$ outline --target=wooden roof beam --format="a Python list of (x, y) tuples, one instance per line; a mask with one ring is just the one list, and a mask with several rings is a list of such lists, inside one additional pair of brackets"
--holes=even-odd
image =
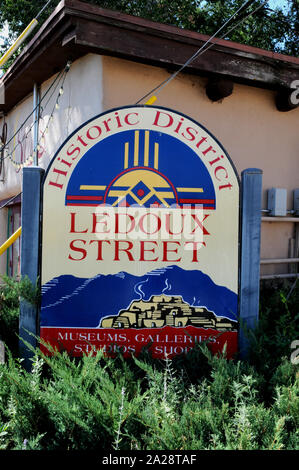
[[(204, 44), (209, 36), (113, 11), (103, 9), (98, 6), (74, 0), (64, 0), (58, 6), (4, 76), (6, 99), (5, 105), (0, 105), (0, 111), (7, 112), (22, 99), (31, 92), (34, 82), (41, 83), (63, 68), (68, 60), (74, 60), (91, 52), (104, 55), (108, 55), (165, 68), (172, 71), (176, 70)], [(213, 39), (214, 45), (204, 54), (200, 56), (184, 70), (184, 73), (209, 77), (207, 92), (211, 99), (218, 101), (229, 95), (233, 82), (277, 91), (276, 105), (278, 110), (287, 111), (296, 108), (291, 101), (291, 84), (299, 77), (299, 59), (220, 39)]]

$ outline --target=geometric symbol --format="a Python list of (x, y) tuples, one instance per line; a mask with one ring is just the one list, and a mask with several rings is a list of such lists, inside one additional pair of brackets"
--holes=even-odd
[(135, 187), (131, 188), (131, 192), (141, 200), (150, 193), (151, 190), (141, 181), (139, 181), (136, 185)]

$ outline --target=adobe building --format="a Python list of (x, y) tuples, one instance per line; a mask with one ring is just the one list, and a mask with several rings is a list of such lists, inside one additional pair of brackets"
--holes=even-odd
[(237, 322), (228, 319), (224, 317), (217, 317), (214, 313), (209, 311), (204, 307), (193, 307), (183, 300), (181, 296), (174, 296), (160, 295), (158, 296), (153, 296), (147, 301), (141, 300), (133, 301), (127, 309), (121, 311), (118, 316), (104, 317), (101, 321), (101, 328), (160, 328), (164, 326), (187, 327), (185, 326), (192, 325), (204, 328), (213, 328), (219, 331), (227, 331), (237, 329)]
[[(37, 148), (38, 165), (45, 169), (64, 140), (84, 122), (107, 110), (136, 103), (150, 91), (166, 79), (202, 46), (208, 36), (108, 10), (76, 0), (63, 0), (11, 66), (3, 78), (5, 90), (5, 103), (0, 105), (0, 134), (7, 145), (1, 152), (0, 175), (0, 246), (21, 224), (22, 167), (31, 167), (34, 162), (34, 137), (35, 127), (33, 108), (39, 105)], [(298, 200), (299, 176), (298, 132), (299, 116), (298, 97), (292, 88), (294, 81), (299, 79), (299, 59), (224, 40), (213, 40), (214, 45), (185, 69), (159, 93), (156, 105), (179, 111), (203, 125), (221, 142), (230, 156), (239, 174), (245, 168), (260, 168), (263, 172), (263, 185), (261, 249), (261, 278), (295, 277), (298, 272), (299, 244), (299, 204)], [(0, 274), (16, 275), (19, 271), (20, 257), (20, 238), (0, 258)]]

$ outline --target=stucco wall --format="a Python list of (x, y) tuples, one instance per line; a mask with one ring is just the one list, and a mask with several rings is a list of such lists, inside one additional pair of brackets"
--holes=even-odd
[[(249, 167), (255, 167), (263, 169), (263, 208), (267, 209), (267, 189), (274, 187), (286, 188), (288, 192), (288, 209), (293, 209), (293, 190), (299, 187), (299, 155), (298, 140), (299, 108), (285, 113), (276, 110), (274, 98), (274, 92), (243, 85), (235, 84), (233, 94), (220, 102), (214, 103), (209, 100), (205, 92), (206, 78), (181, 73), (161, 91), (155, 104), (177, 110), (186, 114), (205, 126), (220, 141), (231, 157), (240, 176), (242, 170)], [(116, 58), (103, 57), (103, 77), (104, 109), (135, 103), (150, 90), (171, 75), (162, 69)], [(262, 223), (261, 258), (284, 258), (289, 256), (289, 241), (294, 235), (294, 223)], [(288, 265), (262, 266), (262, 273), (287, 272)]]

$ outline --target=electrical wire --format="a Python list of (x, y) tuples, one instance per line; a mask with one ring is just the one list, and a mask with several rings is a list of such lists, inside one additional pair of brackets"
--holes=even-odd
[(6, 148), (9, 144), (16, 136), (30, 118), (34, 113), (40, 105), (40, 104), (45, 97), (49, 92), (55, 84), (58, 79), (60, 78), (63, 73), (63, 71), (61, 71), (55, 78), (54, 80), (47, 91), (46, 92), (41, 99), (40, 102), (26, 118), (15, 133), (9, 140), (5, 145), (4, 148)]
[(139, 104), (140, 103), (154, 93), (158, 91), (156, 95), (161, 92), (163, 88), (175, 78), (180, 73), (198, 57), (215, 45), (218, 41), (226, 36), (241, 24), (249, 17), (256, 13), (259, 10), (266, 4), (268, 0), (266, 0), (259, 5), (256, 9), (251, 12), (247, 13), (239, 22), (234, 25), (226, 32), (212, 43), (211, 42), (219, 33), (226, 26), (238, 15), (243, 11), (247, 9), (255, 0), (251, 0), (244, 3), (223, 25), (211, 36), (180, 68), (169, 77), (163, 81), (137, 101), (135, 104)]
[[(51, 95), (52, 97), (56, 89), (60, 87), (58, 96), (55, 101), (55, 104), (50, 114), (45, 128), (41, 135), (37, 144), (37, 149), (39, 150), (41, 142), (44, 138), (46, 132), (48, 131), (51, 120), (52, 120), (55, 109), (58, 109), (59, 105), (59, 100), (63, 92), (63, 88), (67, 73), (68, 70), (65, 70), (65, 73), (61, 81), (57, 82), (57, 84), (54, 90)], [(18, 146), (22, 144), (26, 140), (32, 129), (35, 123), (32, 123), (29, 129), (23, 137), (21, 141), (18, 142), (5, 158), (9, 158), (13, 164), (15, 166), (20, 169), (25, 165), (27, 161), (33, 161), (32, 155), (30, 155), (23, 161), (19, 163), (16, 163), (11, 156)], [(46, 104), (47, 105), (51, 99), (49, 98)], [(41, 120), (41, 115), (40, 118)]]
[[(6, 148), (8, 148), (8, 146), (13, 140), (24, 126), (26, 123), (34, 113), (38, 107), (40, 107), (41, 104), (50, 91), (54, 86), (59, 79), (61, 78), (64, 73), (67, 73), (70, 67), (70, 62), (68, 62), (65, 68), (57, 75), (52, 83), (41, 99), (40, 102), (26, 118), (15, 133), (13, 135), (5, 144), (1, 149), (2, 150)], [(31, 124), (29, 131), (26, 135), (30, 132), (33, 126), (33, 124)]]
[(48, 1), (44, 6), (35, 17), (36, 20), (43, 12), (47, 7), (53, 0), (48, 0)]
[[(21, 146), (31, 132), (35, 124), (35, 122), (33, 122), (30, 126), (29, 128), (22, 138), (22, 139), (17, 142), (17, 143), (9, 153), (3, 159), (9, 158), (14, 165), (20, 165), (16, 163), (12, 157), (12, 155), (19, 146)], [(22, 162), (23, 165), (26, 161), (27, 159), (27, 157), (24, 162)]]
[[(58, 87), (60, 87), (58, 96), (55, 101), (55, 104), (48, 119), (47, 125), (43, 131), (41, 136), (37, 144), (37, 149), (39, 150), (42, 143), (44, 139), (45, 134), (48, 130), (51, 122), (53, 118), (54, 111), (59, 108), (59, 100), (64, 91), (63, 88), (66, 77), (71, 64), (72, 63), (68, 62), (66, 68), (65, 66), (64, 72), (65, 72), (60, 81), (57, 81), (55, 88), (47, 101), (46, 106), (49, 102)], [(1, 164), (7, 157), (11, 161), (15, 168), (17, 173), (25, 166), (28, 166), (26, 162), (31, 163), (33, 160), (32, 153), (19, 163), (15, 162), (12, 156), (15, 150), (26, 140), (32, 129), (34, 125), (33, 122), (27, 131), (10, 152), (6, 156), (1, 158)], [(44, 98), (49, 90), (48, 89), (44, 96)], [(4, 148), (3, 145), (1, 151), (3, 152)]]

